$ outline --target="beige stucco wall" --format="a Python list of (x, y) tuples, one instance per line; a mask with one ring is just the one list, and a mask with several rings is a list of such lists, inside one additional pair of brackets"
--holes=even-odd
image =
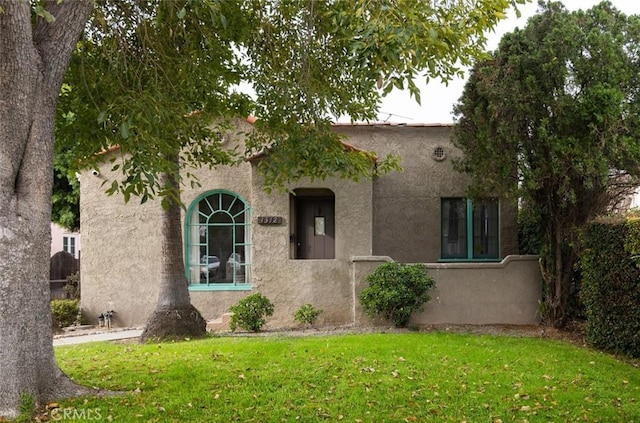
[(114, 326), (138, 326), (143, 324), (155, 305), (157, 298), (161, 261), (160, 214), (161, 209), (158, 202), (152, 200), (142, 205), (135, 197), (126, 205), (121, 195), (107, 196), (102, 182), (118, 177), (109, 171), (110, 166), (106, 165), (100, 169), (100, 175), (94, 175), (90, 172), (85, 172), (79, 177), (81, 199), (80, 210), (83, 245), (81, 265), (81, 306), (85, 320), (91, 324), (97, 324), (97, 315), (108, 310), (114, 310)]
[[(252, 209), (254, 208), (252, 200), (251, 163), (245, 162), (237, 166), (223, 166), (213, 171), (207, 168), (191, 169), (191, 173), (197, 177), (200, 187), (194, 187), (186, 186), (180, 197), (187, 208), (202, 194), (214, 190), (227, 190), (235, 193), (248, 202)], [(246, 295), (252, 293), (251, 291), (232, 291), (191, 291), (190, 294), (192, 303), (201, 313), (205, 319), (209, 320), (217, 318), (227, 311), (230, 306), (236, 303)], [(242, 134), (238, 132), (233, 132), (227, 148), (242, 147)], [(241, 130), (250, 130), (249, 124), (243, 124)], [(255, 226), (255, 213), (253, 214), (252, 230)], [(183, 211), (183, 223), (185, 216)]]
[[(291, 190), (298, 188), (328, 188), (335, 194), (336, 258), (331, 260), (295, 260), (290, 257), (289, 236), (292, 232), (290, 210), (290, 195), (286, 193), (267, 194), (263, 189), (255, 165), (247, 162), (237, 167), (222, 167), (215, 171), (204, 168), (190, 171), (198, 178), (200, 187), (185, 187), (181, 197), (187, 207), (200, 195), (208, 191), (222, 189), (234, 192), (248, 201), (252, 209), (251, 246), (251, 291), (190, 291), (192, 302), (208, 320), (217, 318), (244, 296), (257, 291), (261, 292), (276, 304), (276, 311), (267, 326), (278, 327), (294, 325), (293, 314), (302, 304), (309, 303), (324, 310), (318, 324), (346, 324), (352, 321), (352, 311), (344, 304), (352, 302), (350, 257), (354, 254), (367, 255), (372, 254), (371, 239), (371, 182), (358, 183), (331, 178), (321, 182), (301, 181), (290, 186)], [(139, 326), (144, 324), (148, 315), (152, 312), (157, 298), (161, 250), (159, 225), (160, 205), (158, 201), (149, 201), (141, 206), (135, 198), (127, 205), (120, 196), (106, 196), (102, 182), (120, 177), (110, 172), (110, 164), (102, 167), (98, 176), (86, 171), (81, 177), (81, 228), (85, 241), (82, 266), (83, 289), (82, 302), (83, 312), (91, 324), (101, 312), (112, 309), (116, 311), (115, 324), (119, 326)], [(257, 225), (257, 216), (283, 216), (282, 225)]]
[[(402, 153), (404, 172), (391, 174), (372, 181), (354, 182), (331, 178), (324, 181), (299, 181), (288, 188), (329, 188), (335, 196), (335, 260), (294, 260), (291, 255), (291, 201), (289, 193), (265, 193), (256, 169), (257, 162), (246, 162), (237, 167), (189, 170), (198, 177), (200, 187), (185, 187), (181, 197), (187, 208), (200, 194), (220, 189), (234, 192), (246, 200), (252, 208), (251, 243), (251, 291), (191, 291), (191, 300), (207, 320), (219, 317), (241, 298), (254, 292), (261, 292), (275, 304), (275, 314), (268, 320), (267, 328), (295, 326), (293, 314), (302, 304), (309, 303), (325, 311), (318, 320), (318, 325), (343, 325), (363, 322), (358, 310), (357, 296), (365, 274), (373, 270), (380, 262), (376, 259), (353, 263), (352, 258), (383, 254), (404, 262), (433, 262), (438, 258), (440, 247), (440, 196), (464, 196), (465, 178), (452, 172), (450, 158), (455, 152), (448, 143), (449, 127), (396, 127), (384, 126), (340, 126), (336, 129), (350, 136), (349, 142), (361, 148), (376, 150), (379, 154)], [(110, 163), (102, 168), (97, 176), (88, 171), (80, 176), (81, 196), (81, 231), (83, 239), (82, 280), (82, 306), (89, 323), (93, 323), (101, 312), (112, 309), (116, 312), (114, 322), (116, 326), (142, 326), (156, 305), (161, 262), (160, 209), (159, 201), (150, 201), (142, 205), (134, 198), (126, 205), (120, 195), (107, 196), (101, 183), (120, 177), (109, 172)], [(480, 266), (480, 270), (470, 265), (430, 265), (438, 283), (430, 308), (416, 320), (416, 324), (461, 319), (468, 323), (485, 323), (492, 319), (491, 308), (508, 308), (499, 301), (509, 301), (525, 318), (511, 311), (501, 316), (510, 323), (530, 322), (530, 308), (538, 304), (531, 282), (537, 267), (517, 261), (502, 268), (497, 264)], [(515, 220), (502, 216), (512, 228), (502, 229), (502, 252), (510, 251), (515, 237)], [(445, 161), (437, 162), (429, 157), (434, 146), (443, 146), (449, 155)], [(281, 225), (261, 225), (257, 223), (258, 216), (282, 216)], [(498, 296), (498, 303), (476, 299), (476, 292)], [(234, 133), (228, 148), (242, 144), (242, 137)]]
[[(373, 186), (374, 207), (373, 212), (373, 254), (390, 256), (395, 260), (403, 262), (436, 262), (440, 257), (440, 215), (441, 199), (445, 197), (465, 197), (469, 177), (454, 171), (451, 159), (460, 154), (450, 141), (451, 125), (400, 125), (374, 124), (369, 125), (338, 125), (336, 130), (348, 136), (349, 142), (363, 149), (375, 151), (381, 157), (393, 154), (401, 157), (402, 172), (394, 172), (375, 179)], [(518, 254), (517, 229), (515, 215), (515, 203), (500, 200), (501, 227), (500, 256), (504, 257), (511, 254)], [(431, 155), (436, 147), (441, 147), (446, 156), (440, 162)]]
[[(431, 292), (431, 300), (425, 305), (424, 311), (413, 314), (410, 325), (457, 324), (508, 324), (521, 325), (538, 323), (537, 306), (542, 294), (542, 287), (537, 256), (508, 256), (499, 263), (456, 263), (426, 264), (428, 275), (434, 278), (436, 285)], [(356, 298), (366, 286), (365, 277), (381, 264), (392, 260), (388, 257), (373, 256), (371, 257), (354, 257), (354, 294)], [(359, 325), (384, 324), (390, 323), (368, 319), (358, 301), (355, 306), (355, 323)]]
[(269, 326), (273, 327), (294, 325), (293, 314), (302, 304), (309, 303), (325, 311), (319, 317), (318, 324), (349, 324), (352, 320), (352, 314), (349, 307), (352, 297), (350, 261), (352, 254), (371, 254), (371, 183), (358, 183), (332, 178), (319, 182), (301, 181), (290, 188), (328, 188), (335, 194), (335, 259), (327, 260), (295, 260), (290, 257), (289, 236), (292, 232), (289, 208), (290, 199), (288, 193), (267, 195), (262, 190), (259, 177), (254, 168), (253, 203), (257, 214), (285, 217), (285, 223), (280, 227), (255, 225), (253, 231), (254, 283), (255, 289), (265, 294), (278, 305)]

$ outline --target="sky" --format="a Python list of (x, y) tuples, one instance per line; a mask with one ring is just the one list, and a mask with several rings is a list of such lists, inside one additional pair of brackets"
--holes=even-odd
[[(410, 123), (453, 123), (452, 112), (453, 105), (462, 94), (465, 79), (457, 78), (446, 86), (436, 81), (432, 81), (427, 85), (421, 84), (421, 93), (422, 105), (418, 105), (414, 99), (410, 98), (408, 92), (392, 92), (384, 99), (380, 108), (379, 121)], [(506, 19), (502, 21), (494, 31), (488, 35), (487, 49), (492, 51), (496, 49), (503, 34), (510, 32), (517, 27), (524, 28), (528, 19), (536, 13), (538, 0), (520, 7), (521, 17), (517, 18), (515, 12), (511, 11)], [(612, 4), (619, 10), (627, 15), (640, 14), (640, 0), (611, 0)], [(568, 10), (589, 9), (601, 0), (564, 0), (563, 3)]]

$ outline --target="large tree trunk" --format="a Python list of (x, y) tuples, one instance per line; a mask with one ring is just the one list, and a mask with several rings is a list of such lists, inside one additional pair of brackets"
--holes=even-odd
[[(162, 266), (157, 307), (148, 319), (144, 330), (140, 338), (141, 342), (203, 337), (206, 333), (206, 322), (198, 310), (191, 304), (183, 258), (183, 247), (181, 217), (181, 207), (179, 203), (179, 191), (178, 182), (175, 174), (162, 174), (163, 184), (175, 197), (168, 195), (163, 200), (162, 227)], [(174, 160), (176, 174), (178, 171), (177, 154)]]
[(541, 316), (544, 322), (558, 328), (564, 328), (569, 318), (568, 304), (575, 263), (577, 259), (577, 251), (568, 238), (573, 230), (559, 219), (548, 218), (546, 225), (546, 235), (544, 243), (549, 248), (541, 253), (540, 268), (545, 287)]
[(21, 400), (27, 394), (39, 404), (52, 399), (75, 396), (95, 391), (74, 384), (61, 371), (55, 362), (52, 342), (49, 283), (50, 224), (51, 216), (51, 193), (53, 177), (53, 134), (56, 105), (59, 91), (71, 54), (92, 9), (92, 1), (77, 1), (60, 3), (53, 0), (44, 3), (44, 8), (55, 17), (55, 21), (49, 23), (38, 17), (33, 25), (29, 1), (0, 0), (0, 138), (0, 417), (16, 417)]

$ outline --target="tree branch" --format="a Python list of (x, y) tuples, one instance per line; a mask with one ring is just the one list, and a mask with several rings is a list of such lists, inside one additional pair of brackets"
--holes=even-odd
[(34, 45), (39, 52), (44, 66), (45, 84), (53, 88), (58, 87), (55, 91), (56, 98), (67, 68), (70, 58), (76, 43), (93, 9), (93, 2), (89, 0), (75, 0), (71, 1), (47, 0), (44, 7), (55, 18), (51, 23), (41, 17), (37, 17), (33, 32)]

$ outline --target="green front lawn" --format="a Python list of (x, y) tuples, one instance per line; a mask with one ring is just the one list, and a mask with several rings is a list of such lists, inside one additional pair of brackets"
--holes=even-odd
[(640, 368), (605, 354), (550, 340), (515, 337), (482, 336), (447, 333), (403, 333), (305, 337), (221, 337), (198, 341), (149, 345), (98, 343), (56, 348), (56, 355), (62, 369), (80, 384), (129, 392), (118, 397), (81, 399), (61, 402), (55, 416), (80, 417), (90, 415), (104, 421), (143, 422), (270, 422), (293, 421), (396, 422), (430, 421), (481, 422), (566, 422), (571, 421), (640, 422)]

